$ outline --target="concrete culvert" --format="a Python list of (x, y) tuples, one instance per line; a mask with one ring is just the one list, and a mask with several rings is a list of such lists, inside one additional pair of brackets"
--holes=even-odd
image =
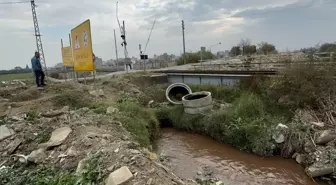
[(211, 92), (205, 91), (201, 91), (203, 92), (198, 92), (190, 94), (187, 95), (182, 98), (182, 102), (184, 107), (185, 113), (192, 114), (197, 114), (210, 111), (213, 107), (212, 97)]
[(182, 104), (182, 99), (184, 96), (192, 93), (192, 91), (189, 86), (183, 83), (174, 83), (167, 88), (166, 92), (166, 96), (167, 100), (173, 104)]

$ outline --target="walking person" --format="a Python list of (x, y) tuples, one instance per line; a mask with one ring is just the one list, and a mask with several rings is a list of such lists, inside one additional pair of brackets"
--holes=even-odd
[(45, 85), (44, 80), (45, 76), (44, 72), (43, 72), (40, 60), (40, 54), (39, 52), (35, 52), (35, 56), (31, 59), (32, 68), (35, 75), (36, 80), (36, 84), (38, 88), (46, 86)]

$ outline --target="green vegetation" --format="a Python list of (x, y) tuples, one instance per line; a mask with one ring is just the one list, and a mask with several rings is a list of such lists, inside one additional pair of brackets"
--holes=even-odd
[[(188, 64), (193, 63), (199, 63), (201, 59), (201, 52), (196, 52), (198, 53), (187, 53), (178, 59), (177, 64), (180, 65)], [(204, 51), (202, 55), (203, 59), (204, 60), (213, 59), (215, 58), (215, 54), (214, 56), (210, 51), (206, 51), (205, 53)]]
[(290, 143), (285, 143), (285, 148), (280, 148), (282, 156), (289, 156), (293, 150), (301, 151), (303, 138), (311, 138), (311, 131), (297, 116), (297, 110), (308, 110), (313, 111), (318, 119), (333, 126), (335, 123), (331, 122), (332, 106), (336, 104), (336, 79), (333, 78), (335, 70), (331, 68), (325, 69), (318, 69), (308, 66), (300, 66), (287, 69), (284, 73), (282, 77), (267, 79), (256, 78), (251, 81), (243, 81), (234, 87), (212, 86), (191, 86), (193, 91), (201, 91), (203, 90), (212, 92), (213, 98), (217, 104), (226, 103), (230, 103), (231, 107), (221, 109), (218, 105), (216, 110), (207, 115), (191, 115), (185, 114), (182, 106), (162, 106), (156, 109), (157, 118), (163, 122), (169, 120), (173, 127), (190, 132), (200, 133), (211, 137), (220, 142), (227, 143), (232, 145), (240, 149), (260, 155), (265, 156), (280, 154), (279, 150), (272, 140), (272, 135), (276, 126), (280, 123), (286, 124), (290, 129), (288, 135)]
[(80, 185), (97, 184), (102, 181), (102, 172), (100, 167), (101, 163), (101, 159), (98, 155), (90, 158), (89, 162), (88, 162), (84, 168), (83, 173), (77, 175), (72, 172), (60, 172), (60, 170), (46, 167), (39, 168), (35, 166), (31, 166), (27, 167), (14, 166), (13, 168), (7, 168), (0, 171), (0, 184), (13, 185), (76, 185)]
[(52, 102), (55, 103), (53, 104), (59, 107), (68, 106), (72, 108), (76, 108), (76, 109), (85, 107), (89, 107), (93, 104), (93, 100), (89, 98), (89, 94), (86, 92), (85, 92), (78, 90), (69, 90), (71, 91), (67, 91), (60, 95), (58, 95), (52, 98)]
[(103, 102), (95, 102), (97, 103), (93, 103), (89, 108), (93, 110), (96, 114), (106, 114), (107, 109), (109, 106), (109, 105)]
[(144, 146), (148, 146), (157, 139), (159, 132), (159, 123), (155, 115), (155, 112), (151, 109), (142, 107), (137, 99), (131, 98), (126, 95), (122, 95), (118, 101), (118, 108), (122, 114), (121, 118), (120, 118), (122, 122), (124, 127), (131, 133), (140, 144)]
[(5, 81), (16, 80), (29, 79), (34, 77), (35, 76), (31, 73), (22, 73), (18, 74), (6, 74), (0, 75), (0, 81)]

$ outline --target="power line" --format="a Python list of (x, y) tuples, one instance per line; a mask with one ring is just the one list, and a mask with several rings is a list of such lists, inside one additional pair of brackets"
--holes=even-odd
[(30, 3), (30, 1), (18, 1), (14, 2), (0, 2), (1, 5), (5, 5), (14, 4), (29, 3)]

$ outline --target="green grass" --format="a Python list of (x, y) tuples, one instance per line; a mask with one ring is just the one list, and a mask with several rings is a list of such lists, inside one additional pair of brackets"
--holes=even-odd
[(140, 103), (136, 99), (128, 98), (124, 96), (121, 96), (118, 101), (118, 107), (121, 113), (122, 113), (120, 119), (122, 121), (123, 125), (133, 136), (140, 144), (144, 146), (148, 146), (156, 140), (158, 136), (159, 132), (159, 122), (155, 116), (155, 112), (151, 109), (146, 108), (142, 107)]
[(19, 74), (10, 74), (0, 75), (0, 81), (5, 81), (18, 80), (29, 79), (34, 77), (35, 76), (31, 73), (23, 73)]
[[(13, 185), (71, 185), (80, 184), (84, 185), (89, 184), (98, 184), (102, 183), (103, 179), (102, 180), (103, 172), (101, 167), (102, 163), (101, 155), (94, 155), (96, 156), (91, 156), (88, 162), (85, 166), (82, 173), (78, 175), (73, 172), (63, 171), (56, 169), (45, 167), (38, 168), (37, 166), (30, 166), (26, 167), (17, 165), (12, 168), (8, 168), (0, 171), (0, 184)], [(23, 173), (25, 170), (27, 173)]]
[(193, 115), (185, 114), (182, 106), (169, 106), (158, 108), (156, 111), (157, 118), (160, 120), (164, 119), (172, 122), (173, 127), (184, 131), (197, 133), (209, 136), (220, 142), (230, 144), (242, 150), (264, 156), (274, 155), (273, 145), (271, 134), (277, 123), (282, 122), (282, 118), (276, 117), (268, 114), (266, 109), (260, 97), (252, 93), (244, 93), (233, 102), (233, 107), (228, 110), (218, 110), (214, 111), (208, 115)]

